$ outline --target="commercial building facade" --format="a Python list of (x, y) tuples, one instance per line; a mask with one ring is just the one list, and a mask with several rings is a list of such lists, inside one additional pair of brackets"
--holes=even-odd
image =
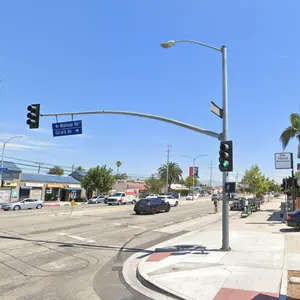
[(62, 201), (79, 200), (85, 197), (85, 192), (81, 185), (79, 181), (74, 178), (70, 176), (47, 175), (41, 174), (35, 174), (23, 173), (21, 177), (20, 190), (19, 195), (20, 199), (29, 198), (40, 199), (44, 201)]

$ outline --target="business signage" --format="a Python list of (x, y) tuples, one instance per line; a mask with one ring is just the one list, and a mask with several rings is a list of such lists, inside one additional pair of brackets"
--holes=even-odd
[(189, 177), (199, 178), (199, 174), (198, 173), (199, 168), (197, 167), (190, 167), (189, 170)]
[(44, 184), (42, 183), (25, 183), (25, 186), (30, 187), (41, 187), (42, 188)]
[(292, 169), (293, 167), (293, 158), (292, 153), (284, 152), (282, 153), (275, 153), (275, 169)]

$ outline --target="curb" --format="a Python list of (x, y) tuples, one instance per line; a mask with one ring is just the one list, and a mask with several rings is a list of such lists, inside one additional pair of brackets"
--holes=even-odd
[[(178, 300), (196, 300), (194, 299), (186, 296), (174, 291), (163, 285), (162, 285), (155, 280), (153, 279), (144, 272), (143, 271), (143, 266), (148, 257), (144, 257), (137, 265), (136, 270), (136, 277), (140, 283), (144, 285), (145, 287), (149, 289)], [(221, 222), (222, 219), (218, 219), (218, 220), (207, 226), (207, 225), (200, 229), (200, 231), (203, 231), (213, 226), (217, 223)], [(231, 214), (230, 218), (235, 216), (239, 214), (239, 212), (238, 212)], [(185, 236), (183, 235), (188, 234), (190, 233), (186, 233), (181, 236)], [(283, 299), (281, 300), (285, 300), (287, 299)]]
[(179, 300), (195, 300), (193, 299), (179, 294), (179, 293), (172, 290), (162, 285), (153, 279), (145, 273), (141, 272), (139, 265), (138, 264), (136, 271), (136, 276), (139, 281), (146, 287), (157, 292), (162, 294), (173, 298)]
[(284, 269), (282, 273), (282, 277), (280, 289), (280, 293), (279, 300), (286, 300), (287, 298), (287, 292), (288, 276), (288, 270)]
[[(146, 287), (157, 292), (167, 296), (172, 297), (179, 300), (195, 300), (191, 298), (174, 291), (171, 289), (159, 283), (155, 280), (153, 279), (144, 272), (143, 271), (143, 266), (145, 262), (147, 259), (147, 257), (141, 260), (138, 264), (136, 270), (136, 276), (139, 281)], [(280, 288), (280, 293), (279, 300), (286, 300), (287, 298), (287, 270), (283, 270), (282, 278)], [(208, 226), (204, 226), (200, 231), (206, 230), (222, 220), (222, 219), (217, 220), (219, 221), (214, 222)], [(233, 213), (230, 217), (231, 218), (239, 214), (241, 212), (235, 212), (237, 213)]]
[[(45, 207), (62, 206), (68, 206), (72, 205), (68, 202), (66, 203), (62, 202), (58, 202), (56, 203), (45, 203), (44, 206)], [(86, 204), (84, 203), (75, 203), (75, 206), (80, 205)]]

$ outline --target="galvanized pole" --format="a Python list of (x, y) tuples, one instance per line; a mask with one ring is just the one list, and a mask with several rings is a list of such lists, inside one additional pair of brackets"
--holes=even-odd
[[(228, 141), (228, 92), (227, 69), (227, 50), (226, 46), (222, 46), (221, 50), (222, 54), (222, 89), (223, 111), (223, 124), (222, 141)], [(223, 188), (222, 194), (223, 192), (222, 217), (222, 251), (230, 251), (229, 240), (229, 216), (228, 201), (228, 197), (225, 190), (225, 185), (228, 180), (228, 172), (223, 172), (222, 184)]]
[(192, 176), (193, 174), (192, 178), (193, 182), (192, 180), (192, 202), (194, 199), (194, 180), (195, 176), (194, 178), (195, 174), (195, 160), (197, 159), (193, 158), (193, 172)]

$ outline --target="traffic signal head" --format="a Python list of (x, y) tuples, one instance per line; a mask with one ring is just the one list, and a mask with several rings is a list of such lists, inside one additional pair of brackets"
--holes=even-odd
[(220, 147), (219, 156), (220, 154), (219, 160), (220, 164), (219, 165), (219, 170), (222, 172), (229, 172), (233, 171), (233, 145), (232, 141), (224, 141), (220, 143)]
[(34, 129), (39, 128), (40, 109), (40, 104), (33, 104), (29, 106), (28, 106), (27, 110), (29, 111), (27, 115), (27, 119), (28, 117), (26, 124), (30, 126), (29, 127), (30, 129)]

